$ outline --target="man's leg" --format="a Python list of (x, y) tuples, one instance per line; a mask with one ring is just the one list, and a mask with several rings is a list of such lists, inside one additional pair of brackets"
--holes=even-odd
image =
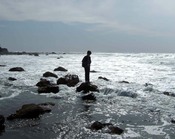
[(91, 81), (89, 79), (90, 67), (86, 67), (85, 70), (85, 81), (87, 82)]

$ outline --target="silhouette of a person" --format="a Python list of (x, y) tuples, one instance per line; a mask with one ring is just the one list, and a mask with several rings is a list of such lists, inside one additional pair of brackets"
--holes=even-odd
[(82, 59), (82, 67), (84, 67), (85, 73), (85, 82), (88, 83), (90, 82), (90, 77), (89, 79), (90, 73), (90, 69), (91, 59), (90, 54), (91, 56), (91, 51), (87, 51), (87, 55), (83, 57), (85, 58)]

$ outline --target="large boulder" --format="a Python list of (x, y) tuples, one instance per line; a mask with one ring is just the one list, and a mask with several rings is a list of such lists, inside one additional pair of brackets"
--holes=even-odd
[(15, 114), (11, 114), (11, 115), (7, 117), (7, 120), (20, 119), (26, 119), (37, 118), (42, 114), (46, 113), (47, 112), (51, 112), (51, 107), (50, 109), (49, 105), (52, 106), (54, 106), (48, 103), (47, 106), (48, 104), (47, 108), (46, 105), (40, 104), (27, 104), (23, 105), (21, 109), (17, 110)]
[(60, 71), (67, 72), (68, 70), (62, 67), (57, 67), (59, 68), (55, 68), (54, 71)]
[(10, 69), (8, 70), (13, 72), (14, 71), (16, 71), (21, 72), (25, 70), (21, 67), (14, 67)]
[(43, 77), (52, 77), (57, 78), (59, 77), (55, 74), (51, 72), (45, 72), (43, 75)]
[(52, 93), (50, 92), (54, 93), (58, 93), (59, 91), (59, 86), (56, 84), (49, 83), (51, 82), (45, 79), (42, 79), (35, 85), (38, 86), (38, 93)]
[(76, 75), (67, 74), (64, 78), (62, 77), (57, 80), (57, 84), (59, 85), (60, 84), (64, 84), (70, 87), (74, 87), (78, 82), (79, 84), (79, 77)]
[(90, 91), (94, 91), (99, 92), (99, 90), (97, 86), (90, 83), (83, 83), (75, 89), (77, 90), (75, 91), (79, 92), (84, 91), (82, 92), (86, 93)]

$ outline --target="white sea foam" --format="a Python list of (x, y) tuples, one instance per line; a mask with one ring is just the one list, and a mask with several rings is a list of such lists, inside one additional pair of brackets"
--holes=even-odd
[[(165, 129), (169, 126), (171, 126), (170, 120), (175, 115), (174, 108), (175, 101), (174, 97), (164, 95), (163, 92), (167, 91), (175, 94), (175, 54), (142, 54), (102, 53), (95, 53), (91, 55), (92, 60), (91, 69), (97, 71), (96, 73), (90, 73), (91, 82), (99, 87), (100, 93), (94, 93), (97, 99), (96, 103), (88, 104), (94, 106), (93, 111), (88, 115), (102, 115), (107, 117), (108, 121), (113, 121), (113, 115), (117, 114), (119, 118), (123, 116), (127, 116), (129, 114), (133, 115), (144, 114), (151, 118), (156, 115), (158, 119), (161, 118), (159, 125), (150, 125), (138, 126), (138, 128), (142, 128), (148, 135), (163, 135), (169, 138)], [(84, 54), (72, 54), (61, 55), (63, 54), (47, 55), (41, 55), (37, 57), (25, 55), (2, 55), (0, 58), (0, 65), (7, 65), (4, 67), (0, 67), (0, 101), (7, 99), (12, 99), (27, 91), (27, 93), (31, 93), (37, 95), (37, 87), (35, 86), (45, 72), (49, 71), (57, 74), (59, 78), (64, 76), (69, 73), (78, 75), (80, 79), (80, 83), (84, 81), (84, 70), (81, 66), (81, 61), (84, 55)], [(81, 98), (82, 94), (76, 92), (76, 87), (68, 87), (65, 85), (59, 85), (60, 92), (56, 94), (51, 93), (49, 94), (39, 94), (42, 96), (46, 96), (47, 98), (62, 99), (71, 104), (76, 104), (78, 99)], [(127, 132), (122, 137), (138, 138), (142, 136), (141, 132), (137, 133), (137, 129), (133, 127), (126, 127)], [(11, 67), (23, 67), (25, 71), (23, 72), (8, 72)], [(60, 72), (53, 70), (60, 66), (66, 68), (69, 72)], [(51, 77), (47, 79), (56, 84), (57, 79)], [(106, 81), (98, 78), (100, 76), (108, 78), (111, 81)], [(8, 81), (9, 76), (18, 79), (15, 81)], [(61, 60), (56, 58), (62, 56)], [(76, 115), (83, 115), (83, 112)], [(128, 83), (121, 81), (127, 81)]]

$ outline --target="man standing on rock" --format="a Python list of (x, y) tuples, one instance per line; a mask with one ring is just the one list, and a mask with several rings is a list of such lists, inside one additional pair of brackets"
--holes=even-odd
[(91, 56), (91, 51), (87, 51), (87, 55), (85, 56), (84, 57), (82, 61), (82, 67), (84, 67), (85, 73), (85, 82), (88, 83), (90, 82), (89, 76), (90, 74), (90, 69), (91, 59), (90, 54)]

